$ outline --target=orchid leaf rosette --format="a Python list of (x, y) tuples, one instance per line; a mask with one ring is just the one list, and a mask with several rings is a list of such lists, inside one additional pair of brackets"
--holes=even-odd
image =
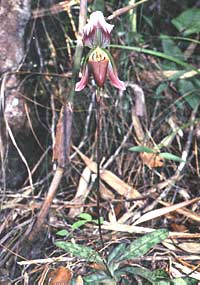
[(96, 11), (91, 14), (88, 23), (84, 26), (82, 34), (83, 43), (91, 49), (85, 59), (83, 64), (82, 71), (82, 77), (80, 81), (76, 83), (75, 91), (81, 91), (87, 85), (90, 74), (92, 74), (94, 78), (96, 84), (101, 88), (103, 87), (107, 76), (110, 80), (110, 83), (115, 87), (121, 90), (125, 90), (125, 85), (123, 81), (119, 80), (117, 72), (112, 56), (106, 48), (110, 42), (111, 32), (114, 26), (109, 24), (105, 21), (104, 17), (101, 11)]

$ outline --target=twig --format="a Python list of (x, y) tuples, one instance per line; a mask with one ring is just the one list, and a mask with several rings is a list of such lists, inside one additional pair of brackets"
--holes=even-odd
[[(191, 146), (193, 136), (194, 124), (192, 124), (191, 123), (187, 141), (185, 145), (185, 147), (182, 153), (181, 159), (183, 160), (179, 165), (174, 175), (165, 182), (167, 182), (167, 186), (166, 188), (160, 195), (157, 199), (156, 201), (155, 201), (145, 209), (145, 212), (155, 208), (156, 205), (166, 197), (169, 192), (176, 183), (178, 181), (181, 179), (181, 176), (185, 166), (186, 166), (190, 148)], [(198, 107), (192, 111), (190, 121), (193, 122), (195, 121), (195, 117), (198, 109)]]
[(33, 241), (40, 230), (48, 213), (50, 207), (52, 203), (53, 199), (55, 195), (60, 182), (63, 175), (64, 169), (60, 168), (59, 167), (56, 171), (52, 181), (46, 198), (39, 213), (35, 224), (32, 231), (30, 232), (29, 237), (28, 236), (29, 241)]
[[(56, 170), (55, 174), (52, 181), (46, 197), (41, 209), (33, 226), (31, 230), (28, 228), (26, 235), (29, 241), (33, 241), (37, 235), (40, 231), (43, 224), (47, 216), (49, 209), (56, 194), (59, 185), (63, 175), (66, 164), (61, 163)], [(76, 77), (78, 73), (81, 60), (82, 53), (83, 47), (80, 35), (78, 39), (74, 57), (74, 63), (72, 73), (71, 87), (69, 97), (66, 96), (64, 99), (64, 110), (66, 106), (72, 107), (75, 91), (75, 87)], [(80, 3), (79, 26), (78, 31), (79, 29), (79, 35), (83, 27), (86, 22), (87, 10), (87, 0), (81, 0)], [(72, 115), (70, 118), (70, 122), (68, 122), (67, 131), (64, 125), (64, 131), (67, 132), (62, 140), (63, 146), (60, 146), (64, 152), (64, 156), (65, 154), (70, 152), (65, 152), (66, 148), (70, 148), (69, 143), (70, 137), (66, 138), (66, 135), (71, 136)], [(63, 119), (63, 123), (65, 123), (65, 119)], [(65, 160), (69, 160), (68, 156)]]
[[(179, 181), (182, 173), (187, 163), (187, 159), (188, 159), (189, 152), (191, 145), (193, 136), (194, 124), (191, 124), (190, 127), (188, 136), (187, 141), (185, 145), (185, 147), (182, 153), (181, 159), (183, 160), (179, 165), (175, 173), (173, 181), (173, 184), (170, 185), (163, 191), (158, 199), (159, 200), (161, 200), (166, 197), (166, 196), (169, 192), (171, 189), (174, 184), (175, 186), (176, 181)], [(195, 118), (197, 113), (198, 107), (197, 107), (192, 111), (190, 121), (193, 122), (195, 121)]]
[(127, 6), (119, 9), (115, 11), (109, 16), (108, 15), (107, 20), (112, 20), (117, 17), (122, 15), (123, 14), (128, 12), (133, 9), (134, 9), (138, 6), (148, 1), (149, 0), (142, 0), (134, 4), (130, 5)]

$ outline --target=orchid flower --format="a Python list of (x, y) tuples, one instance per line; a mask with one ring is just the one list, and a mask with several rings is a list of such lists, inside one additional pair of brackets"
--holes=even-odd
[(83, 41), (84, 45), (93, 48), (97, 46), (104, 48), (108, 46), (110, 42), (110, 35), (112, 30), (114, 26), (107, 23), (104, 18), (103, 13), (100, 11), (96, 11), (91, 14), (88, 23), (84, 26), (83, 31)]
[(82, 77), (80, 81), (76, 83), (75, 91), (80, 91), (85, 88), (86, 84), (87, 85), (90, 73), (92, 73), (93, 76), (96, 83), (98, 87), (103, 87), (104, 84), (106, 79), (106, 75), (108, 75), (111, 84), (115, 87), (121, 90), (125, 90), (125, 85), (123, 81), (119, 80), (117, 73), (117, 71), (111, 56), (108, 51), (99, 47), (97, 47), (90, 52), (83, 67), (82, 73)]
[(110, 41), (110, 35), (112, 30), (114, 26), (107, 23), (104, 18), (102, 12), (96, 11), (90, 15), (90, 19), (83, 29), (83, 33), (82, 36), (84, 45), (93, 49), (89, 52), (83, 65), (82, 72), (82, 77), (80, 81), (76, 83), (75, 91), (80, 91), (85, 88), (88, 82), (89, 75), (92, 74), (96, 83), (98, 87), (103, 87), (107, 76), (108, 75), (111, 84), (115, 87), (121, 90), (125, 90), (125, 86), (124, 82), (119, 80), (116, 68), (111, 55), (105, 48), (109, 45)]

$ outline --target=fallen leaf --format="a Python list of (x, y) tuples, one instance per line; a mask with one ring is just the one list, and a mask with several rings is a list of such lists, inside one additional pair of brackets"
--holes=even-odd
[[(81, 176), (75, 196), (72, 200), (71, 202), (74, 204), (84, 204), (85, 201), (89, 193), (89, 189), (88, 187), (91, 175), (91, 172), (89, 168), (87, 167), (86, 166), (81, 175)], [(71, 207), (69, 211), (68, 216), (73, 218), (79, 215), (79, 214), (83, 212), (83, 207)]]
[(178, 245), (177, 246), (186, 252), (194, 254), (200, 254), (200, 243), (198, 242), (179, 242), (177, 241), (174, 243)]
[(164, 163), (164, 159), (160, 156), (158, 155), (160, 154), (150, 153), (143, 152), (139, 154), (141, 159), (142, 159), (143, 163), (149, 167), (149, 168), (153, 168), (162, 167)]
[[(127, 184), (113, 173), (111, 171), (104, 169), (100, 169), (100, 178), (116, 191), (121, 195), (125, 196), (127, 199), (127, 195), (130, 196), (130, 194), (132, 198), (136, 198), (141, 197), (141, 195), (136, 189), (131, 186)], [(96, 174), (97, 172), (97, 164), (82, 153), (79, 149), (74, 146), (73, 147), (78, 154), (79, 154), (81, 158), (89, 169)], [(142, 203), (142, 201), (139, 202)]]
[(60, 267), (56, 269), (51, 272), (50, 271), (49, 278), (49, 285), (61, 285), (59, 284), (66, 285), (70, 285), (70, 284), (72, 277), (72, 273), (70, 269), (66, 268), (61, 266), (62, 267)]
[(172, 223), (171, 226), (174, 231), (181, 232), (187, 232), (188, 229), (187, 228), (185, 225), (174, 223)]
[(176, 262), (173, 261), (172, 263), (177, 269), (181, 270), (184, 275), (186, 275), (190, 276), (190, 277), (195, 279), (199, 281), (200, 281), (200, 273), (198, 272), (194, 272), (194, 270), (189, 268), (186, 266), (181, 265), (180, 263)]
[(169, 206), (154, 210), (151, 211), (146, 213), (135, 222), (134, 221), (134, 225), (137, 225), (142, 223), (159, 217), (167, 214), (171, 212), (176, 211), (181, 208), (185, 207), (200, 200), (199, 196), (198, 198), (193, 199), (188, 201), (186, 201), (173, 205)]
[[(200, 215), (197, 213), (189, 209), (182, 207), (184, 208), (177, 209), (176, 212), (182, 215), (183, 215), (188, 218), (197, 222), (200, 222)], [(171, 206), (171, 204), (163, 201), (157, 201), (161, 204), (167, 206)]]
[(107, 188), (103, 183), (100, 183), (100, 190), (101, 198), (107, 201), (112, 201), (115, 197), (115, 196), (112, 192), (112, 191)]
[(124, 203), (120, 202), (119, 202), (114, 206), (114, 210), (116, 218), (118, 219), (124, 208)]
[(96, 270), (103, 271), (104, 270), (105, 272), (106, 269), (104, 264), (96, 263), (92, 263), (88, 266), (91, 268)]

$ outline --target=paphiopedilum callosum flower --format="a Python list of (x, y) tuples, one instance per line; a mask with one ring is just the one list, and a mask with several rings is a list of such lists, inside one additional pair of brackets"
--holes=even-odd
[(110, 42), (110, 35), (112, 30), (114, 26), (107, 23), (104, 18), (102, 12), (98, 11), (91, 14), (89, 22), (85, 26), (83, 30), (83, 44), (91, 48), (92, 48), (87, 56), (83, 65), (82, 72), (82, 77), (80, 81), (76, 84), (75, 91), (81, 91), (87, 84), (90, 74), (92, 74), (96, 83), (98, 87), (103, 87), (107, 76), (107, 74), (112, 85), (117, 88), (121, 90), (125, 90), (125, 85), (123, 81), (119, 80), (116, 68), (113, 61), (111, 54), (105, 48)]

